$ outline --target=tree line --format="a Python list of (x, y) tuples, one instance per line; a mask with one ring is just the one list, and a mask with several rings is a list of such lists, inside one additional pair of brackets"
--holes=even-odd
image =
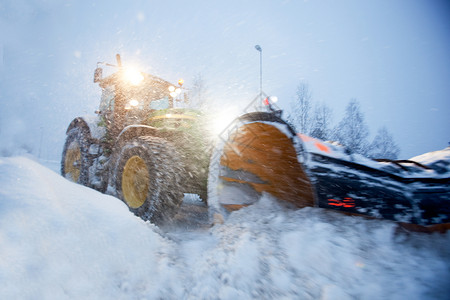
[(333, 114), (332, 108), (323, 103), (314, 103), (309, 85), (302, 81), (297, 87), (296, 93), (294, 99), (291, 103), (291, 112), (287, 119), (299, 132), (321, 140), (337, 142), (343, 146), (351, 153), (357, 153), (375, 159), (390, 159), (394, 160), (399, 157), (400, 149), (386, 125), (379, 128), (373, 140), (369, 142), (369, 129), (367, 125), (358, 100), (352, 98), (347, 104), (343, 118), (335, 125), (332, 124)]
[[(369, 142), (369, 129), (365, 121), (365, 117), (361, 110), (360, 104), (357, 99), (350, 99), (346, 107), (344, 116), (337, 124), (333, 124), (333, 112), (331, 108), (324, 103), (317, 103), (313, 101), (312, 93), (309, 85), (305, 82), (300, 82), (297, 87), (295, 96), (291, 104), (291, 112), (287, 118), (289, 123), (299, 132), (321, 140), (336, 142), (345, 147), (351, 153), (357, 153), (375, 159), (390, 159), (394, 160), (398, 158), (400, 149), (389, 130), (384, 126), (379, 128), (373, 140)], [(190, 104), (194, 107), (200, 108), (204, 110), (208, 110), (209, 89), (200, 73), (194, 77), (192, 87), (189, 91), (188, 96)]]

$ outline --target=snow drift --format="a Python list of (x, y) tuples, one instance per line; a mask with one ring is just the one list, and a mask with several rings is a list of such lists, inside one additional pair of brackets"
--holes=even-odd
[(206, 228), (175, 226), (160, 229), (134, 216), (120, 200), (73, 183), (28, 158), (16, 157), (0, 159), (0, 295), (1, 299), (88, 299), (249, 299), (253, 298), (320, 299), (446, 299), (450, 293), (448, 281), (450, 277), (450, 235), (426, 235), (400, 232), (393, 222), (350, 217), (318, 208), (288, 209), (265, 195), (254, 205), (232, 213), (223, 225)]
[(132, 294), (136, 293), (136, 289), (152, 298), (159, 296), (165, 298), (171, 295), (170, 289), (180, 285), (170, 283), (175, 274), (171, 274), (173, 269), (166, 266), (172, 260), (168, 258), (171, 244), (158, 234), (152, 225), (144, 223), (130, 215), (126, 206), (117, 199), (71, 183), (49, 170), (28, 159), (22, 158), (12, 158), (0, 160), (0, 237), (1, 242), (0, 255), (2, 259), (0, 271), (0, 298), (5, 299), (29, 298), (40, 299), (62, 299), (67, 298), (92, 299), (96, 298), (117, 299), (117, 295)]

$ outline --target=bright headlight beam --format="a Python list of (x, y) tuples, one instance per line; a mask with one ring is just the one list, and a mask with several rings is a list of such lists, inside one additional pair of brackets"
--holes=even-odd
[(210, 123), (211, 129), (211, 133), (216, 137), (223, 133), (226, 128), (231, 125), (236, 118), (239, 114), (233, 110), (228, 110), (221, 113), (217, 113), (211, 116)]
[(125, 69), (124, 74), (125, 79), (131, 83), (133, 85), (138, 85), (142, 82), (144, 78), (142, 74), (138, 70), (134, 68), (129, 67)]
[(131, 105), (129, 106), (135, 107), (139, 105), (139, 101), (135, 99), (131, 99), (129, 103)]
[(181, 89), (180, 88), (176, 88), (173, 86), (169, 86), (170, 95), (172, 98), (176, 98), (181, 92)]

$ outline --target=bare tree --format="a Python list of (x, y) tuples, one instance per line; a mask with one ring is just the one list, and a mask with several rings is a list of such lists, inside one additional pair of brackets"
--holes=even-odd
[(310, 131), (311, 136), (323, 140), (329, 140), (331, 137), (331, 132), (332, 112), (331, 108), (325, 104), (315, 105), (314, 113), (311, 120), (311, 133)]
[(388, 130), (384, 125), (378, 130), (377, 134), (374, 139), (370, 145), (368, 152), (369, 157), (376, 159), (378, 158), (390, 159), (394, 160), (398, 158), (400, 152), (400, 148), (395, 142), (392, 136)]
[(310, 123), (311, 118), (310, 114), (311, 108), (311, 100), (312, 96), (310, 91), (309, 86), (306, 82), (301, 82), (297, 87), (296, 95), (295, 99), (291, 105), (292, 114), (288, 118), (291, 123), (302, 133), (306, 134), (310, 134), (311, 128), (311, 121)]
[(207, 102), (208, 92), (206, 84), (200, 72), (194, 78), (192, 87), (190, 90), (188, 95), (191, 106), (202, 109), (203, 108), (207, 105)]
[(361, 112), (359, 102), (355, 99), (351, 99), (349, 103), (346, 108), (346, 111), (344, 117), (337, 126), (334, 133), (334, 138), (347, 148), (351, 153), (357, 153), (367, 155), (368, 144), (367, 139), (369, 132), (368, 128), (365, 122), (364, 116)]

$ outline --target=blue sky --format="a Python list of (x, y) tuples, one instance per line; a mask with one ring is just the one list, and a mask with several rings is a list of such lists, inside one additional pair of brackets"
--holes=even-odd
[(201, 73), (216, 107), (237, 107), (252, 100), (259, 90), (259, 54), (254, 47), (257, 43), (263, 47), (263, 89), (268, 94), (277, 95), (283, 108), (288, 108), (295, 94), (296, 87), (301, 80), (308, 82), (313, 93), (313, 101), (325, 103), (334, 109), (334, 123), (339, 121), (349, 100), (353, 98), (359, 99), (373, 138), (379, 126), (387, 126), (402, 149), (401, 159), (446, 147), (450, 141), (450, 54), (450, 6), (447, 1), (403, 0), (359, 1), (353, 0), (331, 1), (146, 1), (17, 1), (7, 0), (0, 3), (0, 104), (0, 133), (3, 142), (26, 140), (47, 159), (59, 159), (67, 125), (74, 117), (92, 113), (98, 106), (100, 90), (92, 81), (96, 61), (114, 61), (114, 54), (121, 53), (124, 62), (142, 66), (143, 70), (174, 82), (182, 76), (188, 88), (195, 75)]

